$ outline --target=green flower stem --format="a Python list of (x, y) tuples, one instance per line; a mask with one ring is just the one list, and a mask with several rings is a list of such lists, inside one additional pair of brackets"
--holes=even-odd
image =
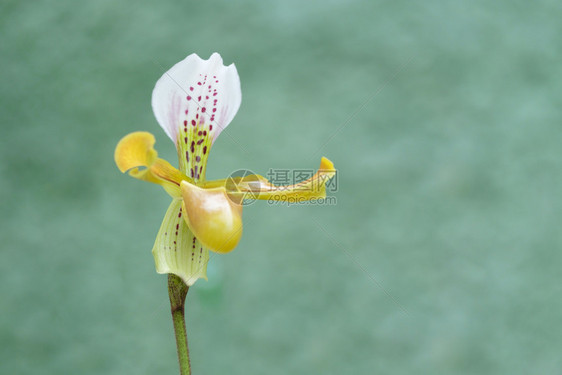
[(190, 375), (191, 371), (185, 321), (185, 300), (189, 287), (177, 276), (173, 274), (168, 274), (168, 290), (170, 302), (177, 349), (180, 371), (180, 375)]

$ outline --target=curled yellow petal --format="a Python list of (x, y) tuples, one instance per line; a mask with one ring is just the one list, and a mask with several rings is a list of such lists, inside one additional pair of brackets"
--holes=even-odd
[(333, 164), (329, 159), (322, 157), (319, 168), (313, 176), (301, 182), (291, 185), (275, 185), (270, 182), (263, 176), (254, 174), (241, 177), (232, 177), (227, 179), (204, 182), (203, 187), (208, 188), (215, 188), (219, 186), (224, 186), (230, 197), (235, 197), (238, 199), (254, 199), (280, 201), (290, 200), (301, 201), (322, 198), (326, 197), (326, 183), (337, 174)]
[(181, 180), (191, 180), (165, 160), (158, 158), (158, 154), (154, 148), (155, 140), (154, 136), (150, 133), (146, 132), (133, 132), (122, 138), (117, 145), (114, 156), (116, 164), (120, 171), (124, 173), (128, 171), (131, 177), (161, 185), (168, 193), (174, 197), (181, 196), (180, 186)]
[(185, 219), (187, 224), (196, 237), (204, 246), (217, 253), (226, 253), (232, 251), (238, 243), (242, 234), (242, 206), (236, 203), (228, 196), (224, 187), (219, 187), (208, 189), (201, 188), (186, 181), (181, 181), (181, 188), (184, 204)]
[[(322, 157), (319, 168), (315, 174), (310, 178), (295, 184), (291, 185), (280, 186), (274, 185), (267, 181), (260, 180), (261, 184), (248, 183), (248, 191), (257, 195), (257, 199), (264, 200), (276, 200), (274, 201), (284, 200), (288, 198), (300, 200), (307, 200), (317, 198), (322, 198), (326, 197), (326, 183), (335, 175), (336, 171), (333, 164), (329, 159)], [(254, 190), (259, 189), (258, 192)]]

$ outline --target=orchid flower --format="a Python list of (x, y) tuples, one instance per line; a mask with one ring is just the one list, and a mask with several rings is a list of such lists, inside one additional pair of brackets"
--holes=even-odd
[(157, 121), (176, 146), (179, 162), (179, 170), (159, 157), (154, 147), (155, 137), (147, 132), (133, 132), (121, 139), (115, 150), (115, 161), (120, 171), (138, 179), (161, 185), (173, 199), (164, 217), (152, 251), (155, 260), (157, 272), (177, 275), (189, 287), (199, 278), (205, 278), (210, 251), (222, 253), (233, 251), (242, 236), (242, 213), (244, 197), (251, 193), (252, 198), (263, 200), (275, 200), (296, 199), (300, 201), (326, 197), (326, 182), (336, 174), (332, 162), (325, 158), (321, 159), (320, 168), (313, 177), (294, 185), (276, 186), (260, 175), (254, 175), (211, 181), (205, 180), (206, 164), (214, 141), (233, 119), (241, 104), (241, 93), (239, 77), (235, 65), (224, 66), (220, 55), (215, 53), (206, 61), (193, 53), (175, 65), (158, 80), (152, 94), (152, 107)]

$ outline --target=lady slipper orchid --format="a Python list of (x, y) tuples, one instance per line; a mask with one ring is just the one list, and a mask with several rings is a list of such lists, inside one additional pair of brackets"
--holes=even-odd
[(166, 161), (159, 158), (154, 146), (156, 138), (148, 132), (133, 132), (121, 139), (115, 150), (115, 161), (120, 171), (138, 179), (161, 185), (173, 199), (165, 215), (152, 251), (158, 273), (170, 273), (179, 276), (189, 287), (199, 278), (205, 278), (210, 251), (223, 254), (232, 251), (239, 242), (242, 232), (242, 204), (244, 197), (251, 195), (252, 199), (269, 200), (279, 200), (294, 199), (300, 201), (326, 197), (326, 182), (336, 174), (333, 164), (326, 158), (321, 159), (320, 168), (312, 178), (290, 186), (276, 186), (260, 175), (252, 175), (212, 181), (205, 180), (206, 165), (212, 145), (219, 135), (230, 123), (238, 110), (241, 102), (241, 94), (239, 77), (235, 65), (224, 66), (220, 54), (214, 53), (207, 61), (194, 54), (176, 64), (158, 80), (152, 94), (152, 106), (157, 121), (176, 146), (179, 162), (179, 170)]

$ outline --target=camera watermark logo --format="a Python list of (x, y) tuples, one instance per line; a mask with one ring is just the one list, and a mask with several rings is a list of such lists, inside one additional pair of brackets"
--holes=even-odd
[[(258, 179), (255, 178), (256, 174), (251, 171), (244, 169), (240, 169), (230, 174), (226, 181), (226, 190), (235, 194), (229, 194), (229, 198), (237, 204), (245, 206), (254, 203), (258, 198), (260, 191), (260, 184), (254, 182)], [(250, 190), (246, 187), (251, 186)]]

